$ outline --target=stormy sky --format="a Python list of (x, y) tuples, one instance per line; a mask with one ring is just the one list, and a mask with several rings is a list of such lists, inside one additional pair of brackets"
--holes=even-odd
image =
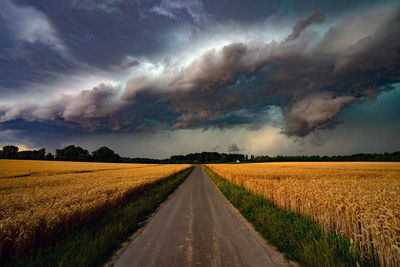
[(46, 148), (51, 151), (69, 144), (79, 145), (90, 150), (106, 145), (121, 155), (162, 158), (175, 154), (208, 151), (277, 155), (317, 154), (326, 155), (365, 152), (391, 152), (400, 149), (398, 134), (400, 130), (400, 1), (369, 0), (358, 1), (234, 0), (106, 0), (102, 1), (86, 0), (2, 0), (0, 4), (0, 145), (13, 144), (22, 148)]

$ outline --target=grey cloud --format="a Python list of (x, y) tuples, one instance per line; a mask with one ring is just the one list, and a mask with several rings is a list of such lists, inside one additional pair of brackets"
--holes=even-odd
[(192, 26), (193, 22), (202, 14), (196, 5), (197, 1), (181, 1), (180, 7), (174, 8), (177, 4), (166, 1), (165, 8), (172, 11), (178, 19), (173, 19), (155, 12), (151, 12), (151, 8), (155, 6), (162, 6), (162, 1), (157, 0), (145, 1), (138, 1), (134, 0), (126, 1), (117, 0), (97, 1), (88, 0), (78, 1), (73, 0), (57, 2), (50, 0), (44, 0), (40, 2), (33, 0), (19, 0), (18, 5), (22, 7), (32, 7), (45, 15), (57, 34), (58, 39), (68, 48), (71, 57), (76, 58), (80, 63), (104, 70), (108, 70), (122, 61), (127, 55), (136, 56), (140, 55), (150, 59), (160, 58), (166, 49), (176, 49), (177, 42), (171, 39), (169, 33), (182, 26)]
[(137, 60), (135, 60), (127, 61), (126, 60), (122, 62), (120, 66), (120, 69), (123, 70), (127, 69), (128, 68), (139, 65), (141, 63)]
[(137, 92), (142, 91), (149, 90), (156, 86), (152, 84), (154, 81), (148, 77), (145, 73), (141, 72), (136, 72), (130, 79), (127, 83), (126, 87), (122, 96), (122, 98), (129, 101), (129, 100), (133, 100), (135, 97)]
[(118, 11), (117, 7), (119, 3), (123, 1), (124, 0), (105, 0), (101, 1), (87, 0), (70, 0), (71, 8), (78, 9), (76, 10), (93, 11), (97, 11), (97, 10), (109, 13), (116, 12)]
[(207, 15), (204, 10), (202, 1), (198, 0), (184, 0), (170, 1), (162, 0), (160, 3), (155, 5), (150, 8), (150, 12), (163, 16), (173, 19), (185, 19), (189, 21), (191, 20), (198, 24), (204, 23), (207, 19)]
[(319, 23), (323, 22), (324, 18), (324, 16), (321, 12), (317, 11), (313, 11), (306, 19), (302, 19), (297, 22), (294, 26), (292, 30), (292, 32), (286, 39), (286, 41), (291, 41), (297, 39), (302, 32), (310, 25), (314, 23)]
[[(200, 56), (185, 67), (167, 67), (160, 75), (156, 76), (143, 72), (136, 72), (128, 82), (120, 97), (120, 90), (101, 85), (90, 91), (85, 91), (77, 96), (64, 96), (37, 109), (33, 114), (35, 119), (48, 120), (58, 118), (77, 123), (90, 130), (136, 131), (154, 129), (186, 129), (220, 127), (259, 123), (268, 120), (265, 110), (273, 106), (280, 106), (285, 122), (284, 131), (287, 135), (304, 136), (315, 130), (334, 127), (339, 121), (336, 116), (346, 107), (355, 102), (378, 95), (383, 86), (400, 81), (400, 43), (397, 39), (400, 34), (400, 12), (398, 8), (384, 14), (383, 18), (367, 22), (376, 30), (360, 31), (358, 37), (349, 38), (347, 27), (358, 27), (352, 24), (368, 20), (368, 15), (360, 16), (358, 20), (347, 19), (347, 26), (341, 22), (333, 26), (316, 46), (317, 33), (306, 29), (308, 25), (322, 20), (322, 14), (314, 12), (305, 20), (298, 22), (294, 28), (289, 41), (264, 43), (260, 42), (234, 43), (217, 50), (213, 49)], [(18, 118), (17, 113), (11, 118)]]
[(237, 21), (241, 23), (248, 23), (256, 21), (264, 20), (268, 17), (279, 12), (281, 2), (277, 3), (273, 1), (257, 0), (253, 0), (250, 5), (248, 2), (235, 0), (222, 0), (218, 1), (210, 0), (203, 0), (205, 10), (218, 20), (221, 21), (225, 20), (232, 21)]
[(228, 152), (239, 152), (241, 151), (236, 143), (234, 143), (230, 145), (228, 149)]
[(93, 130), (104, 127), (111, 128), (111, 129), (116, 126), (112, 124), (111, 116), (112, 118), (114, 111), (120, 109), (118, 97), (119, 89), (103, 84), (101, 84), (91, 90), (83, 90), (80, 94), (75, 96), (65, 95), (61, 95), (59, 98), (49, 102), (32, 113), (33, 118), (40, 120), (54, 120), (58, 118), (62, 119), (68, 122), (74, 122), (79, 124), (88, 130)]
[(0, 122), (4, 122), (13, 120), (18, 119), (22, 119), (27, 121), (31, 121), (35, 119), (32, 115), (33, 112), (38, 109), (38, 106), (32, 103), (19, 103), (7, 110), (3, 110), (0, 114)]
[(44, 13), (39, 11), (36, 8), (20, 6), (9, 0), (2, 1), (0, 13), (0, 32), (1, 36), (0, 45), (0, 89), (3, 96), (8, 95), (16, 94), (20, 91), (24, 90), (28, 91), (32, 84), (51, 82), (58, 79), (61, 73), (69, 73), (76, 69), (78, 64), (73, 58), (69, 57), (69, 51)]
[(0, 142), (3, 142), (12, 141), (14, 136), (18, 134), (19, 132), (20, 134), (20, 131), (14, 130), (3, 130), (5, 131), (0, 131)]
[[(175, 69), (167, 70), (160, 78), (150, 78), (144, 73), (138, 73), (133, 76), (129, 82), (124, 93), (124, 99), (131, 100), (135, 97), (135, 92), (152, 88), (162, 91), (166, 91), (172, 93), (177, 91), (186, 92), (197, 90), (208, 90), (216, 87), (235, 83), (237, 75), (241, 72), (250, 72), (254, 71), (256, 67), (252, 65), (259, 63), (245, 62), (246, 58), (252, 56), (252, 49), (242, 43), (236, 43), (224, 47), (222, 51), (212, 50), (207, 52), (191, 63), (185, 69)], [(259, 47), (259, 44), (254, 45)], [(255, 48), (257, 51), (259, 48)]]
[(65, 48), (62, 42), (58, 38), (56, 32), (44, 14), (34, 8), (28, 7), (21, 7), (15, 4), (10, 0), (4, 0), (2, 3), (2, 8), (0, 12), (0, 18), (4, 19), (5, 25), (4, 25), (13, 36), (14, 41), (18, 41), (35, 42), (39, 41), (47, 45), (50, 45), (61, 52), (65, 52)]
[[(275, 0), (252, 0), (251, 2), (238, 0), (221, 0), (217, 1), (213, 0), (203, 0), (205, 10), (220, 21), (224, 21), (228, 20), (237, 22), (249, 24), (256, 21), (263, 21), (267, 18), (276, 16), (277, 15), (283, 17), (287, 14), (303, 14), (308, 11), (317, 9), (328, 16), (333, 15), (337, 17), (341, 17), (345, 14), (353, 13), (362, 9), (369, 8), (383, 3), (379, 0), (368, 0), (358, 1), (338, 0), (334, 1), (320, 0), (296, 1), (288, 0), (273, 1)], [(385, 3), (389, 3), (391, 1), (385, 1)]]
[(318, 126), (322, 127), (326, 124), (330, 124), (332, 119), (346, 106), (359, 100), (352, 96), (339, 96), (335, 97), (330, 93), (323, 93), (315, 95), (311, 95), (295, 103), (285, 115), (285, 120), (287, 121), (288, 125), (286, 132), (289, 135), (305, 136)]
[(361, 78), (368, 80), (378, 80), (384, 78), (382, 74), (389, 75), (390, 79), (398, 79), (400, 62), (399, 64), (398, 37), (400, 33), (400, 7), (397, 7), (393, 12), (369, 12), (357, 18), (352, 17), (344, 20), (329, 30), (325, 37), (316, 49), (318, 52), (333, 53), (337, 55), (334, 65), (334, 74), (340, 76), (348, 76), (357, 73), (368, 74)]
[[(329, 48), (323, 49), (326, 39), (332, 39), (331, 30), (322, 40), (321, 45), (306, 53), (313, 35), (297, 36), (296, 42), (268, 43), (238, 43), (225, 46), (221, 51), (213, 50), (206, 53), (184, 69), (167, 71), (161, 78), (145, 80), (148, 78), (132, 79), (125, 92), (126, 98), (132, 100), (137, 92), (144, 90), (151, 91), (158, 95), (159, 101), (167, 102), (171, 110), (178, 115), (177, 122), (173, 125), (173, 129), (203, 127), (208, 119), (214, 119), (243, 108), (248, 105), (254, 105), (262, 100), (269, 99), (281, 105), (287, 125), (284, 132), (290, 135), (304, 136), (315, 129), (332, 127), (339, 122), (334, 118), (345, 107), (363, 97), (369, 97), (379, 94), (382, 86), (399, 80), (399, 58), (398, 51), (399, 43), (392, 40), (400, 28), (397, 19), (398, 9), (385, 15), (385, 19), (375, 21), (377, 31), (370, 34), (367, 39), (360, 40), (355, 44), (351, 41), (335, 52)], [(255, 74), (257, 79), (262, 81), (257, 85), (262, 89), (235, 91), (233, 87), (241, 74)], [(293, 31), (299, 33), (310, 23), (323, 20), (321, 13), (312, 13), (307, 19), (296, 25), (300, 25)], [(341, 38), (341, 31), (347, 34), (346, 29), (339, 24), (335, 26), (335, 40)], [(340, 71), (337, 66), (344, 58), (348, 59), (347, 68), (342, 67)], [(367, 62), (373, 58), (373, 65)], [(366, 14), (361, 20), (368, 19)], [(360, 23), (356, 19), (352, 23)]]

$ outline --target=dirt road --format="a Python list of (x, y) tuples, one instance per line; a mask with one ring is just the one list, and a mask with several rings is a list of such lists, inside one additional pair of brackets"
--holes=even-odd
[(204, 171), (200, 167), (196, 167), (192, 173), (178, 189), (173, 197), (159, 210), (140, 234), (136, 237), (117, 261), (114, 266), (250, 266), (277, 266), (288, 265), (280, 254), (266, 244), (243, 217), (239, 214), (223, 196)]

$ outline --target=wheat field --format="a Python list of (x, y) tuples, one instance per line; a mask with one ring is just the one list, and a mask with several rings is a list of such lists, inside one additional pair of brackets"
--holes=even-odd
[(262, 194), (269, 199), (280, 209), (289, 209), (297, 213), (309, 215), (312, 219), (321, 223), (325, 230), (333, 230), (348, 237), (352, 243), (354, 248), (371, 260), (377, 261), (381, 266), (400, 266), (400, 163), (355, 162), (333, 163), (312, 162), (308, 163), (262, 163), (233, 165), (229, 164), (208, 164), (207, 166), (219, 175), (258, 194)]
[(0, 160), (0, 257), (9, 254), (22, 255), (39, 244), (45, 244), (54, 239), (56, 235), (67, 233), (85, 223), (95, 220), (109, 210), (120, 204), (126, 199), (136, 194), (152, 184), (173, 174), (189, 167), (190, 165), (123, 164), (107, 163), (50, 162), (42, 161)]

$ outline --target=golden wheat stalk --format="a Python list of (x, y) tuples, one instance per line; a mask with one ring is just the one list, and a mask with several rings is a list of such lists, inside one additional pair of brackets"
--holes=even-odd
[(300, 214), (306, 214), (323, 225), (326, 230), (333, 230), (348, 237), (353, 244), (357, 244), (357, 248), (369, 258), (373, 259), (373, 253), (376, 253), (382, 266), (400, 266), (400, 163), (360, 163), (324, 163), (266, 163), (231, 165), (213, 164), (207, 165), (215, 172), (221, 176), (256, 193), (261, 194), (270, 199), (279, 208), (292, 210)]

